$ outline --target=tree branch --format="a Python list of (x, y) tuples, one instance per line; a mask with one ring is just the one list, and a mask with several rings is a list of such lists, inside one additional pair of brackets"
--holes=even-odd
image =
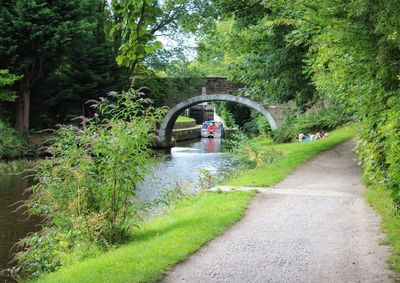
[(185, 4), (183, 3), (182, 3), (175, 9), (170, 13), (155, 26), (149, 31), (150, 34), (154, 34), (155, 33), (159, 30), (163, 28), (175, 20), (176, 18), (177, 13), (183, 8)]

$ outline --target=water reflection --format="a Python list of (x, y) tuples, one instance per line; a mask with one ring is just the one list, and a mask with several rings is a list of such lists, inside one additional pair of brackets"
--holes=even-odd
[(156, 198), (160, 198), (164, 192), (176, 187), (176, 186), (195, 191), (199, 189), (196, 185), (200, 175), (200, 170), (207, 170), (218, 178), (229, 173), (232, 169), (232, 160), (222, 152), (222, 144), (223, 140), (219, 139), (203, 139), (193, 142), (179, 143), (177, 146), (172, 148), (170, 156), (163, 161), (146, 176), (144, 182), (139, 185), (138, 197), (142, 200), (146, 201), (150, 201)]
[(221, 149), (222, 147), (222, 141), (224, 141), (220, 139), (208, 138), (203, 138), (195, 142), (178, 143), (177, 147), (172, 148), (171, 151), (180, 151), (180, 149), (195, 149), (199, 150), (200, 153), (218, 153), (222, 151)]
[(8, 267), (13, 254), (10, 251), (14, 244), (20, 239), (24, 237), (35, 229), (36, 225), (39, 221), (37, 218), (30, 218), (29, 220), (22, 210), (14, 212), (17, 206), (13, 204), (28, 196), (23, 194), (25, 190), (31, 183), (31, 179), (22, 178), (22, 176), (0, 175), (0, 281), (5, 283), (7, 279), (1, 270)]

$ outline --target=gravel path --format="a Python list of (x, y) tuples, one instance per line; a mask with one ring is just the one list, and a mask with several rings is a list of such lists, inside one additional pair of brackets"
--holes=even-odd
[(377, 231), (381, 221), (376, 214), (364, 201), (362, 195), (365, 188), (360, 181), (360, 171), (352, 151), (353, 142), (346, 142), (325, 153), (320, 154), (302, 166), (282, 182), (274, 187), (276, 191), (262, 190), (251, 203), (244, 217), (221, 236), (208, 243), (186, 261), (176, 266), (165, 278), (163, 282), (379, 282), (390, 282), (395, 281), (384, 260), (388, 257), (388, 248), (378, 244), (384, 237)]

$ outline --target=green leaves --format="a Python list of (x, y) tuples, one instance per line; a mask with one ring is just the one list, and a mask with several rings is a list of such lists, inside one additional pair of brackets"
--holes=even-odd
[[(91, 101), (97, 114), (92, 118), (78, 117), (82, 122), (81, 128), (66, 126), (57, 131), (57, 141), (48, 149), (52, 157), (43, 161), (36, 175), (37, 182), (34, 186), (31, 199), (27, 204), (31, 213), (45, 216), (44, 231), (28, 237), (21, 242), (26, 248), (19, 256), (21, 271), (36, 276), (44, 272), (52, 271), (60, 266), (62, 256), (72, 251), (77, 242), (81, 245), (94, 245), (99, 249), (107, 249), (131, 236), (133, 227), (140, 225), (150, 205), (137, 203), (136, 194), (136, 184), (141, 181), (153, 162), (149, 145), (153, 138), (156, 125), (164, 113), (164, 109), (154, 109), (150, 100), (144, 98), (138, 91), (132, 89), (123, 93), (110, 92), (107, 97), (102, 97), (100, 101)], [(40, 242), (51, 243), (52, 247), (44, 246)], [(51, 261), (52, 265), (42, 265), (46, 261)]]
[(22, 76), (18, 76), (10, 73), (9, 70), (4, 70), (0, 69), (0, 102), (4, 101), (9, 102), (13, 102), (16, 98), (16, 92), (12, 90), (11, 91), (11, 87), (15, 84), (15, 82), (19, 80), (23, 77)]
[(151, 0), (143, 0), (139, 1), (135, 0), (123, 1), (118, 1), (114, 0), (112, 3), (114, 10), (122, 19), (120, 22), (116, 23), (111, 32), (114, 35), (120, 32), (122, 40), (119, 50), (119, 54), (116, 59), (117, 63), (122, 66), (128, 67), (133, 74), (138, 66), (138, 65), (142, 60), (154, 52), (162, 46), (161, 42), (155, 40), (156, 38), (154, 34), (156, 30), (157, 17), (161, 15), (162, 11), (158, 3)]

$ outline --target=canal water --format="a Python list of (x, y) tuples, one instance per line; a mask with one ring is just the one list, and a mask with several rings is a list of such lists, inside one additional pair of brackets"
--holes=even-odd
[(205, 170), (211, 174), (215, 180), (223, 178), (233, 171), (234, 165), (233, 160), (223, 152), (223, 145), (220, 139), (199, 139), (201, 140), (180, 143), (175, 147), (171, 148), (171, 152), (163, 156), (164, 160), (146, 176), (144, 182), (138, 186), (138, 199), (148, 202), (162, 197), (163, 193), (177, 187), (185, 191), (196, 191), (200, 189), (199, 184), (199, 179), (201, 175), (201, 171)]
[(32, 217), (27, 217), (24, 210), (19, 210), (15, 211), (18, 207), (18, 201), (26, 198), (25, 190), (31, 185), (33, 179), (25, 178), (19, 175), (0, 175), (0, 282), (8, 282), (8, 277), (4, 274), (3, 269), (9, 266), (9, 263), (13, 257), (13, 251), (16, 251), (13, 247), (18, 240), (24, 237), (27, 233), (40, 229), (37, 225), (40, 221), (36, 218)]
[[(233, 161), (223, 151), (222, 139), (202, 139), (200, 140), (179, 143), (168, 152), (161, 153), (163, 160), (154, 167), (151, 173), (146, 176), (143, 183), (138, 186), (138, 199), (148, 202), (161, 198), (164, 193), (179, 186), (181, 189), (195, 191), (199, 189), (197, 185), (200, 175), (200, 170), (206, 170), (217, 178), (222, 178), (233, 170)], [(2, 175), (0, 174), (0, 283), (8, 279), (2, 274), (2, 270), (8, 267), (13, 254), (12, 249), (13, 245), (20, 239), (30, 232), (38, 229), (39, 220), (34, 218), (27, 219), (26, 215), (21, 211), (14, 212), (17, 206), (13, 204), (25, 198), (24, 192), (33, 180), (23, 178), (20, 176)]]

